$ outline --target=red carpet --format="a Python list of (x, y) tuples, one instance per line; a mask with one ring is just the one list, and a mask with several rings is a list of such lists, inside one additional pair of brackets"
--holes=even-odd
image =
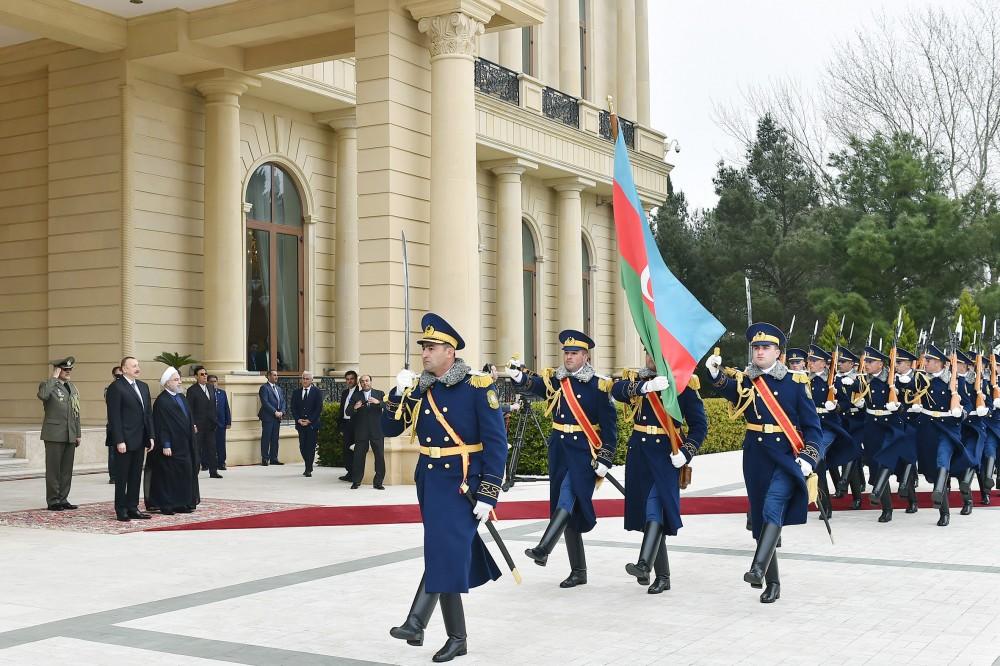
[[(315, 506), (207, 521), (151, 528), (147, 531), (243, 529), (416, 523), (420, 521), (419, 507), (414, 504), (399, 505), (353, 506)], [(681, 502), (682, 515), (715, 514), (741, 514), (748, 510), (748, 502), (745, 496), (682, 497)], [(546, 519), (550, 516), (548, 500), (501, 502), (497, 512), (500, 520)], [(623, 517), (623, 499), (606, 499), (593, 502), (599, 518)], [(851, 497), (832, 499), (835, 514), (839, 511), (850, 511)], [(918, 505), (924, 509), (931, 508), (931, 493), (918, 493)], [(959, 492), (951, 492), (949, 503), (955, 513), (962, 506)], [(865, 493), (862, 502), (862, 510), (880, 510), (869, 503), (869, 494)], [(906, 503), (893, 494), (893, 504), (896, 509), (905, 509)], [(982, 508), (978, 501), (979, 496), (977, 491), (974, 495), (976, 510)]]

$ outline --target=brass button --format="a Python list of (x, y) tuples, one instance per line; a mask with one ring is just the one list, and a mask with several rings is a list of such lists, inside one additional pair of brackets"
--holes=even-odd
[(577, 435), (573, 435), (573, 439), (576, 440), (578, 439)]
[(561, 439), (564, 439), (565, 437), (564, 433), (563, 435), (562, 433), (560, 436)]
[(758, 437), (758, 442), (763, 442), (763, 438), (762, 437)]
[(657, 438), (653, 441), (655, 441), (655, 443), (659, 444), (661, 442), (660, 438)]
[(642, 436), (641, 441), (645, 442), (647, 440), (645, 439), (647, 438), (643, 437)]
[(776, 397), (778, 395), (778, 391), (773, 391), (773, 393)]
[(776, 436), (776, 441), (781, 441), (781, 437), (780, 436)]
[(645, 421), (646, 419), (647, 421), (647, 417), (645, 415), (641, 417), (641, 420)]
[(578, 399), (583, 397), (582, 396), (581, 394), (577, 394), (576, 396)]
[(448, 407), (446, 406), (442, 408), (442, 412), (445, 413), (449, 412), (448, 411)]
[(428, 463), (427, 465), (427, 469), (433, 469), (433, 465), (432, 463)]
[(430, 410), (429, 409), (425, 409), (424, 413), (426, 414), (430, 414)]
[(450, 465), (449, 463), (445, 463), (444, 466), (445, 469), (450, 469)]
[(427, 436), (425, 441), (429, 443), (430, 442), (432, 441), (432, 438)]
[(446, 442), (450, 441), (449, 437), (448, 436), (444, 436), (444, 441)]

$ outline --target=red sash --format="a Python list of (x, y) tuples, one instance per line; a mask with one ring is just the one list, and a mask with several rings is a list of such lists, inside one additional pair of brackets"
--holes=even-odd
[(757, 376), (752, 382), (765, 405), (789, 439), (790, 444), (795, 455), (798, 455), (803, 448), (804, 444), (801, 434), (796, 429), (776, 398), (767, 385), (762, 376)]
[(564, 377), (560, 383), (561, 389), (572, 414), (583, 431), (590, 445), (591, 449), (592, 457), (596, 457), (602, 446), (602, 443), (597, 432), (587, 417), (577, 399), (572, 386), (568, 377)]
[(682, 442), (680, 434), (675, 425), (673, 418), (666, 413), (665, 408), (658, 394), (654, 391), (646, 394), (653, 411), (661, 427), (666, 430), (671, 443), (672, 453), (675, 454), (679, 452)]

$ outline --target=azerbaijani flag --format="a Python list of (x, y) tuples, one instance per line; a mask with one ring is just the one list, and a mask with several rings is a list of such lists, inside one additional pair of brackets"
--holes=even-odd
[(667, 267), (658, 249), (637, 194), (632, 175), (632, 168), (622, 134), (618, 132), (615, 148), (613, 202), (617, 242), (622, 259), (621, 277), (632, 317), (642, 343), (655, 359), (658, 373), (670, 378), (670, 386), (662, 395), (665, 408), (677, 420), (684, 421), (677, 401), (678, 389), (686, 387), (698, 361), (724, 333), (725, 327), (694, 298)]

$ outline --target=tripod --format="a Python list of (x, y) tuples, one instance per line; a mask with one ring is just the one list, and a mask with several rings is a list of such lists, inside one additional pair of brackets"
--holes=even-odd
[(516, 474), (519, 461), (524, 442), (524, 436), (529, 420), (533, 422), (542, 441), (546, 442), (546, 438), (535, 413), (531, 408), (530, 403), (524, 395), (517, 395), (515, 400), (521, 404), (519, 417), (513, 428), (513, 435), (510, 439), (511, 445), (510, 454), (508, 458), (505, 473), (505, 479), (501, 487), (504, 492), (508, 491), (517, 481), (548, 481), (548, 477), (523, 477)]

